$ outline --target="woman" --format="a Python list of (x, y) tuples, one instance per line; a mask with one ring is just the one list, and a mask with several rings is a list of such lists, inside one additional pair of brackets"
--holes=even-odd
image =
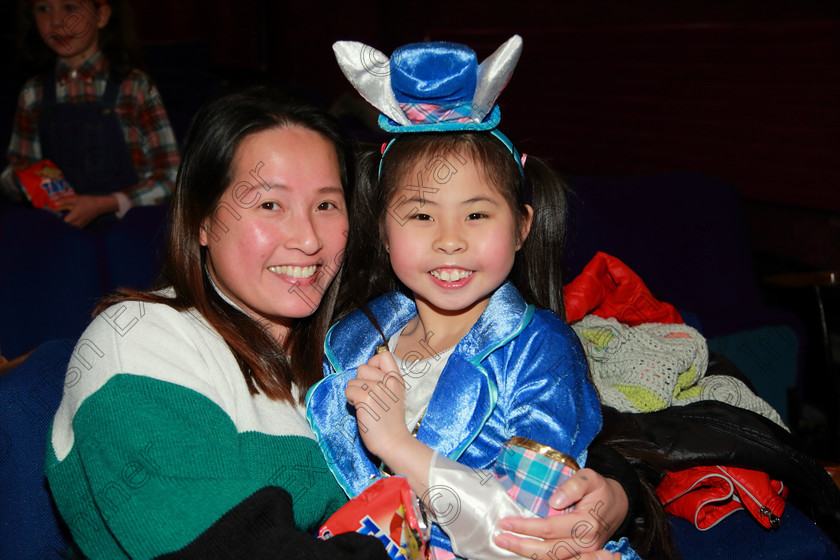
[(351, 151), (331, 119), (314, 109), (286, 101), (265, 90), (225, 97), (201, 109), (189, 133), (172, 209), (164, 288), (154, 292), (125, 291), (107, 300), (78, 343), (68, 368), (65, 394), (54, 421), (47, 453), (47, 476), (57, 504), (83, 554), (92, 558), (206, 557), (210, 554), (285, 557), (388, 557), (377, 540), (352, 534), (321, 542), (310, 535), (345, 499), (324, 463), (299, 407), (306, 390), (320, 375), (322, 335), (331, 316), (335, 287), (331, 285), (339, 266), (349, 223), (344, 196), (353, 174)]

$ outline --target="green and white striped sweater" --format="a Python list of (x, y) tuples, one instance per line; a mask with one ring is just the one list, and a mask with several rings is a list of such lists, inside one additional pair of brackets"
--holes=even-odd
[(205, 557), (209, 552), (230, 548), (230, 557), (339, 557), (352, 550), (352, 557), (379, 557), (385, 551), (374, 539), (353, 535), (323, 543), (310, 536), (346, 499), (327, 467), (301, 407), (250, 394), (238, 364), (223, 339), (197, 312), (179, 312), (165, 305), (125, 302), (108, 308), (93, 321), (78, 342), (68, 367), (64, 397), (53, 421), (47, 449), (46, 472), (56, 503), (82, 552), (90, 558), (151, 558), (172, 553), (177, 557)]

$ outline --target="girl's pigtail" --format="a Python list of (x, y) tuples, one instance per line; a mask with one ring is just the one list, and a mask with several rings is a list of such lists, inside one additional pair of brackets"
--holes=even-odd
[(366, 267), (354, 266), (344, 267), (336, 311), (336, 318), (341, 318), (356, 309), (361, 310), (380, 333), (386, 343), (388, 343), (367, 303), (379, 296), (397, 289), (398, 284), (391, 268), (388, 255), (382, 243), (380, 226), (387, 210), (385, 200), (378, 179), (380, 155), (379, 151), (369, 150), (359, 154), (357, 182), (352, 198), (348, 202), (353, 225), (350, 229), (344, 259), (345, 263), (366, 263)]
[(530, 232), (516, 257), (513, 273), (514, 282), (526, 300), (538, 307), (550, 310), (565, 320), (565, 310), (562, 291), (563, 284), (562, 269), (567, 217), (566, 186), (560, 176), (541, 160), (529, 155), (525, 167), (525, 180), (530, 187), (534, 214)]

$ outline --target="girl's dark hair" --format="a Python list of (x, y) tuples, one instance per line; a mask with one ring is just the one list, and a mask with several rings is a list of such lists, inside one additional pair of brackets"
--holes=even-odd
[[(548, 309), (565, 319), (562, 292), (562, 257), (567, 213), (564, 182), (545, 163), (528, 155), (523, 174), (507, 147), (489, 132), (467, 131), (405, 134), (397, 138), (385, 154), (379, 178), (380, 151), (366, 152), (360, 158), (360, 175), (353, 203), (357, 216), (349, 235), (346, 259), (348, 263), (365, 263), (365, 267), (349, 265), (345, 271), (341, 311), (346, 312), (354, 308), (365, 309), (367, 301), (391, 291), (403, 288), (391, 269), (389, 258), (381, 241), (381, 233), (392, 202), (402, 189), (437, 188), (471, 158), (496, 190), (506, 199), (519, 227), (527, 217), (525, 203), (532, 205), (534, 216), (529, 235), (516, 255), (511, 279), (526, 301), (538, 307)], [(409, 175), (423, 162), (426, 171), (417, 178)]]
[[(99, 47), (110, 66), (110, 80), (121, 83), (132, 69), (144, 70), (143, 60), (134, 28), (134, 19), (128, 0), (107, 0), (111, 11), (111, 15), (107, 25), (99, 31)], [(18, 0), (18, 45), (28, 74), (34, 75), (43, 73), (53, 68), (57, 55), (41, 38), (34, 17), (32, 0)], [(98, 13), (100, 6), (95, 0), (81, 0), (83, 9)]]
[[(172, 298), (159, 293), (124, 290), (102, 301), (96, 312), (125, 299), (167, 304), (178, 310), (197, 309), (226, 341), (237, 360), (252, 393), (261, 392), (273, 399), (293, 401), (292, 384), (301, 387), (300, 402), (304, 399), (306, 390), (322, 377), (322, 357), (324, 337), (332, 318), (338, 287), (338, 277), (324, 293), (321, 304), (311, 316), (297, 320), (285, 342), (285, 349), (254, 319), (225, 302), (213, 287), (205, 267), (205, 248), (200, 245), (199, 232), (209, 216), (224, 231), (222, 222), (227, 215), (215, 215), (221, 197), (233, 180), (233, 161), (238, 147), (245, 138), (266, 130), (289, 127), (299, 127), (316, 132), (331, 143), (337, 155), (341, 182), (347, 198), (351, 196), (355, 165), (352, 150), (336, 120), (325, 112), (268, 89), (258, 88), (224, 96), (208, 103), (199, 110), (188, 131), (174, 195), (171, 203), (165, 262), (157, 288), (173, 287), (175, 293)], [(290, 364), (287, 358), (287, 352), (293, 356)]]

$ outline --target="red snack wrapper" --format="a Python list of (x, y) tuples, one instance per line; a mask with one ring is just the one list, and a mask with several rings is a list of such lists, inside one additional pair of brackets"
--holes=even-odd
[(19, 183), (24, 194), (35, 208), (58, 211), (70, 208), (68, 202), (76, 196), (74, 189), (64, 177), (60, 169), (50, 160), (42, 160), (23, 170), (15, 170)]
[(417, 560), (425, 557), (428, 535), (421, 527), (420, 522), (422, 518), (416, 504), (416, 499), (404, 477), (391, 476), (377, 481), (358, 496), (351, 500), (331, 516), (319, 530), (318, 537), (324, 540), (341, 533), (354, 532), (374, 536), (382, 542), (391, 558), (397, 560)]

